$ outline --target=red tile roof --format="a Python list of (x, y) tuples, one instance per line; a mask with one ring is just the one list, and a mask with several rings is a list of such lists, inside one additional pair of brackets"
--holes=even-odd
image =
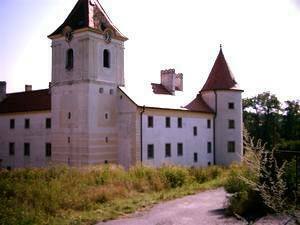
[(124, 40), (128, 40), (114, 25), (110, 19), (101, 5), (97, 0), (79, 0), (75, 6), (62, 25), (49, 36), (51, 38), (52, 36), (62, 34), (65, 27), (69, 26), (73, 30), (77, 30), (83, 28), (90, 28), (97, 31), (102, 32), (107, 28), (112, 30), (115, 36)]
[(212, 69), (206, 82), (201, 91), (222, 90), (240, 90), (234, 77), (229, 68), (221, 48), (220, 51)]
[(185, 108), (191, 111), (195, 111), (207, 113), (214, 113), (214, 112), (207, 104), (203, 99), (200, 94), (198, 94), (195, 99), (186, 106), (183, 108)]
[(155, 94), (160, 94), (171, 95), (171, 93), (161, 84), (151, 83), (154, 95)]
[(5, 99), (1, 102), (0, 103), (0, 114), (6, 113), (25, 112), (51, 110), (51, 94), (49, 93), (49, 89), (43, 89), (45, 90), (40, 90), (24, 92), (17, 93), (7, 94)]

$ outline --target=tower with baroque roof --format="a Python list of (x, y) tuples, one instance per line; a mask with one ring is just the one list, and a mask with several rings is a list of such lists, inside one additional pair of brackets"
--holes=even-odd
[(52, 41), (52, 79), (51, 83), (52, 119), (53, 127), (52, 131), (53, 161), (56, 163), (67, 163), (70, 165), (79, 166), (87, 164), (110, 162), (117, 162), (117, 114), (116, 110), (117, 106), (117, 86), (124, 86), (124, 43), (127, 39), (116, 27), (112, 22), (101, 5), (97, 0), (78, 0), (76, 5), (61, 26), (48, 36)]
[(235, 161), (241, 161), (243, 140), (242, 131), (242, 94), (243, 90), (240, 89), (227, 63), (222, 50), (222, 46), (221, 45), (219, 53), (210, 73), (208, 78), (200, 92), (200, 94), (207, 104), (215, 111), (215, 115), (213, 124), (214, 128), (214, 163), (220, 165), (228, 165)]

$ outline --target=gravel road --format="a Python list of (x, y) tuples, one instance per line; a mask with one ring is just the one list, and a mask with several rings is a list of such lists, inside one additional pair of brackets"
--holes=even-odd
[(182, 198), (159, 204), (155, 206), (147, 212), (138, 212), (132, 215), (128, 218), (99, 223), (96, 225), (244, 225), (243, 221), (239, 221), (234, 218), (229, 218), (224, 216), (224, 204), (226, 200), (226, 194), (223, 188), (218, 189), (204, 192), (195, 195), (189, 196)]

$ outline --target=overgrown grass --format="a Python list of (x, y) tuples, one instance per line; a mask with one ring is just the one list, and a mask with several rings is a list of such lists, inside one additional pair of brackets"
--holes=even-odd
[(195, 193), (199, 191), (218, 187), (224, 184), (228, 172), (226, 169), (214, 166), (206, 168), (189, 168), (170, 166), (165, 166), (157, 169), (139, 166), (132, 168), (128, 171), (116, 166), (101, 166), (82, 168), (55, 167), (40, 169), (23, 169), (11, 171), (0, 171), (0, 224), (18, 224), (22, 225), (37, 224), (41, 225), (52, 224), (62, 225), (67, 224), (75, 225), (80, 224), (94, 224), (99, 221), (103, 221), (113, 219), (140, 209), (146, 208), (158, 202), (175, 198)]

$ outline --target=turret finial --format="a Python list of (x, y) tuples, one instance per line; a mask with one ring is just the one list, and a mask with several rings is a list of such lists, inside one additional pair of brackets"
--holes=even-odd
[(221, 43), (220, 45), (220, 50), (222, 50), (222, 46), (223, 47)]

